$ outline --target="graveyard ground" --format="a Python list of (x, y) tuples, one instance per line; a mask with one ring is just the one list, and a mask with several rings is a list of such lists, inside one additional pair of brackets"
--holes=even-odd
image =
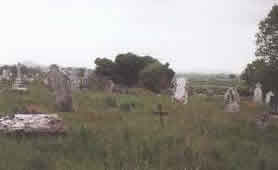
[[(104, 170), (112, 169), (141, 170), (238, 170), (249, 170), (278, 169), (278, 120), (272, 120), (267, 128), (263, 129), (257, 128), (255, 123), (256, 115), (262, 112), (265, 108), (256, 106), (247, 100), (242, 100), (240, 113), (223, 113), (223, 97), (215, 97), (193, 96), (188, 105), (172, 104), (168, 96), (158, 96), (141, 89), (133, 89), (133, 95), (112, 95), (99, 92), (75, 92), (74, 97), (74, 103), (75, 113), (58, 113), (65, 121), (68, 132), (66, 136), (0, 136), (0, 169), (7, 170)], [(11, 91), (0, 92), (0, 113), (10, 113), (25, 109), (29, 103), (42, 112), (54, 113), (54, 97), (49, 90), (35, 83), (25, 95)], [(157, 104), (162, 104), (163, 111), (170, 113), (165, 119), (165, 127), (161, 126), (159, 116), (154, 114)]]

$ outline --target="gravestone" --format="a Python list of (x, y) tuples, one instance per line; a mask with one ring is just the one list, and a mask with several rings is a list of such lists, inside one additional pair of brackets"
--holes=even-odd
[(262, 87), (261, 83), (257, 83), (256, 85), (256, 89), (255, 87), (254, 92), (253, 101), (258, 104), (263, 104), (263, 96)]
[(22, 66), (19, 62), (17, 65), (17, 76), (15, 80), (13, 85), (13, 89), (22, 91), (26, 91), (27, 89), (23, 80), (22, 74), (21, 72), (21, 68)]
[(271, 97), (269, 105), (271, 109), (271, 112), (274, 113), (278, 113), (278, 95), (275, 95)]
[(73, 111), (72, 103), (72, 99), (71, 84), (70, 80), (65, 74), (60, 71), (58, 66), (51, 66), (50, 71), (47, 75), (47, 77), (45, 80), (46, 85), (53, 90), (56, 96), (56, 106), (58, 111), (63, 112), (69, 112)]
[(7, 69), (3, 69), (2, 74), (2, 78), (6, 80), (10, 80), (10, 71)]
[(113, 81), (114, 80), (107, 80), (105, 83), (105, 88), (104, 88), (106, 92), (113, 93), (113, 92), (115, 85)]
[(266, 94), (265, 99), (265, 103), (268, 105), (270, 105), (271, 101), (271, 99), (274, 95), (275, 94), (271, 91), (270, 91)]
[(70, 80), (71, 84), (71, 89), (74, 90), (80, 90), (81, 88), (81, 76), (80, 78), (81, 71), (76, 69), (72, 69), (74, 70), (71, 70), (68, 76)]
[(88, 89), (89, 85), (89, 82), (90, 72), (87, 68), (84, 73), (84, 75), (81, 79), (81, 88), (84, 89)]
[(20, 134), (29, 134), (46, 135), (50, 135), (65, 134), (65, 128), (64, 123), (60, 117), (56, 114), (15, 114), (13, 115), (12, 115), (0, 117), (0, 132), (4, 133), (5, 134), (13, 134), (11, 133)]
[(179, 102), (182, 103), (187, 104), (188, 102), (188, 92), (186, 86), (186, 79), (184, 78), (180, 78), (176, 79), (173, 86), (175, 87), (173, 87), (174, 93), (173, 98), (174, 100)]
[(224, 108), (225, 112), (238, 112), (240, 111), (240, 107), (239, 103), (240, 101), (240, 97), (236, 89), (234, 88), (229, 88), (225, 94), (224, 97)]

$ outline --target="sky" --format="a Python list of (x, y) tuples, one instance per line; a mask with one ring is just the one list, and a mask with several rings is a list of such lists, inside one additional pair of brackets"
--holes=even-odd
[(154, 0), (34, 0), (9, 0), (0, 2), (0, 64), (13, 64), (20, 62), (31, 61), (42, 65), (57, 64), (64, 66), (71, 66), (95, 68), (94, 61), (97, 57), (114, 59), (117, 54), (131, 52), (141, 55), (150, 55), (164, 62), (169, 62), (171, 67), (177, 72), (227, 72), (240, 73), (249, 62), (255, 59), (254, 53), (255, 49), (255, 36), (259, 21), (266, 17), (276, 0)]

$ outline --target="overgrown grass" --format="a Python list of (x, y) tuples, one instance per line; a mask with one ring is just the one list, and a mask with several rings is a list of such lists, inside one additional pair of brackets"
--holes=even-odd
[[(138, 169), (153, 170), (182, 170), (187, 169), (198, 170), (250, 170), (277, 169), (278, 147), (277, 122), (273, 121), (267, 129), (258, 129), (255, 125), (255, 115), (263, 111), (263, 108), (254, 106), (247, 101), (241, 101), (241, 113), (223, 113), (223, 99), (218, 97), (192, 97), (188, 105), (172, 104), (167, 96), (143, 95), (115, 95), (98, 92), (83, 91), (74, 93), (74, 107), (76, 112), (70, 113), (58, 113), (63, 117), (68, 128), (68, 135), (63, 137), (50, 137), (0, 136), (0, 169), (7, 170), (101, 170), (111, 169), (132, 170)], [(6, 112), (17, 106), (23, 106), (30, 103), (39, 105), (49, 112), (54, 112), (53, 96), (49, 90), (37, 85), (33, 85), (29, 93), (21, 94), (10, 92), (6, 92), (0, 95), (0, 112)], [(169, 112), (169, 116), (165, 118), (165, 128), (160, 127), (159, 117), (152, 112), (156, 110), (156, 104), (163, 104), (163, 110)]]

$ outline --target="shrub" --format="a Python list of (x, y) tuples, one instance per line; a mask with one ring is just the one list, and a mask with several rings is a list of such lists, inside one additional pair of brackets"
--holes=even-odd
[(167, 64), (163, 65), (158, 62), (151, 64), (145, 68), (145, 69), (140, 72), (140, 80), (142, 85), (146, 88), (158, 93), (162, 91), (161, 90), (169, 88), (172, 78), (173, 78), (175, 73), (174, 72), (172, 69), (169, 69), (169, 65)]

